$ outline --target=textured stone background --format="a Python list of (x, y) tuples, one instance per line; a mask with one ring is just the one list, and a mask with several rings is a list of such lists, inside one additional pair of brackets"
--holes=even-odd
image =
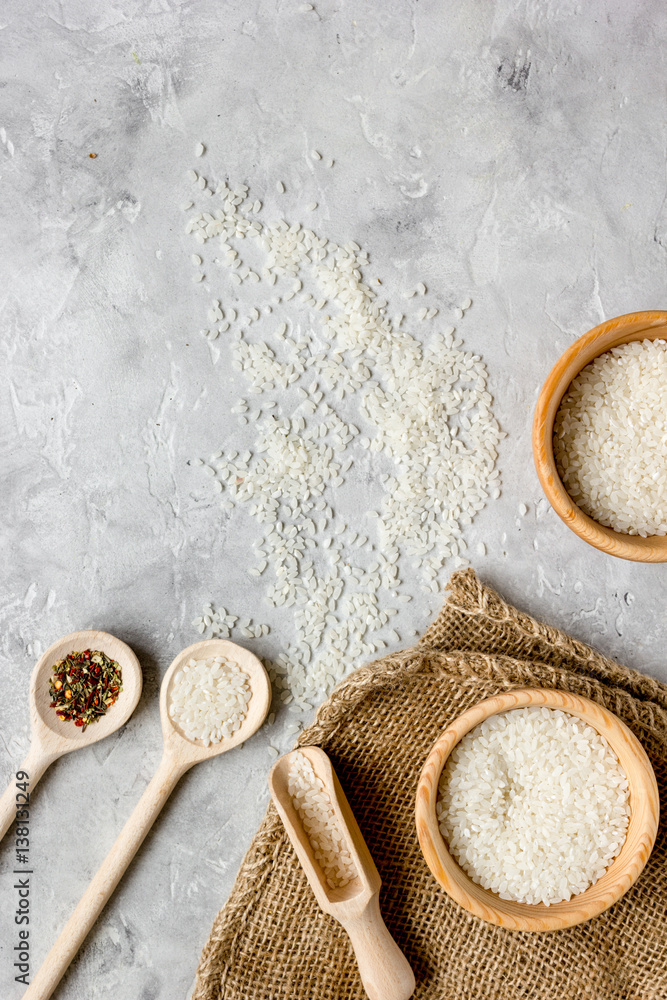
[[(636, 309), (665, 308), (667, 226), (664, 98), (667, 13), (653, 2), (481, 2), (319, 0), (308, 14), (299, 0), (5, 1), (0, 10), (0, 122), (2, 371), (2, 558), (0, 562), (0, 775), (6, 780), (28, 748), (27, 680), (38, 653), (59, 635), (89, 625), (107, 629), (132, 644), (145, 669), (145, 693), (134, 717), (121, 733), (52, 767), (33, 797), (33, 967), (35, 971), (144, 788), (160, 757), (157, 683), (176, 652), (197, 638), (189, 622), (209, 597), (273, 626), (271, 635), (250, 645), (262, 655), (276, 654), (291, 636), (288, 619), (261, 605), (262, 583), (244, 572), (255, 526), (243, 511), (225, 520), (191, 459), (244, 437), (229, 410), (241, 392), (224, 346), (210, 347), (199, 335), (210, 295), (194, 285), (181, 212), (196, 141), (208, 143), (207, 163), (250, 185), (271, 218), (303, 219), (306, 202), (319, 200), (316, 227), (336, 240), (356, 239), (368, 252), (395, 311), (406, 307), (401, 291), (423, 278), (443, 315), (469, 294), (475, 303), (459, 327), (467, 347), (484, 355), (498, 417), (508, 434), (501, 451), (503, 497), (484, 511), (467, 533), (471, 551), (484, 540), (488, 555), (472, 560), (478, 572), (512, 601), (631, 665), (667, 681), (664, 635), (665, 568), (626, 563), (601, 555), (572, 536), (545, 504), (530, 457), (530, 422), (538, 388), (557, 357), (575, 338), (603, 319)], [(268, 743), (288, 747), (283, 718), (244, 747), (185, 776), (57, 994), (70, 1000), (104, 997), (170, 1000), (187, 995), (204, 940), (267, 802)], [(14, 903), (8, 840), (0, 852), (0, 994), (8, 1000), (21, 994), (10, 969)], [(336, 502), (352, 523), (376, 496), (363, 468)], [(404, 590), (415, 594), (401, 627), (422, 629), (437, 607), (406, 574)], [(314, 147), (337, 162), (331, 171), (316, 170), (307, 152)], [(280, 202), (274, 188), (279, 177), (289, 188)]]

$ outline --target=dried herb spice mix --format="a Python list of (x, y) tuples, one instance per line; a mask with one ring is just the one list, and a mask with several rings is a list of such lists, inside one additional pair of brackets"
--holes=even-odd
[(98, 720), (113, 705), (122, 689), (122, 677), (120, 665), (101, 651), (88, 649), (82, 652), (73, 651), (54, 665), (50, 683), (51, 707), (56, 709), (56, 714), (63, 720), (72, 721), (84, 731), (88, 724)]

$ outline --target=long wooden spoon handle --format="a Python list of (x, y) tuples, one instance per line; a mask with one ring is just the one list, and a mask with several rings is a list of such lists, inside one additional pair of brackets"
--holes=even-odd
[(413, 995), (415, 987), (415, 979), (410, 965), (386, 927), (380, 912), (378, 895), (373, 895), (364, 913), (356, 919), (346, 919), (343, 923), (353, 946), (364, 988), (370, 1000), (406, 1000)]
[[(29, 797), (38, 781), (48, 766), (59, 757), (59, 753), (48, 753), (39, 747), (31, 746), (25, 759), (20, 767), (14, 773), (14, 777), (0, 799), (0, 841), (9, 829), (16, 815), (17, 808), (30, 805)], [(20, 780), (16, 775), (23, 775)]]
[(48, 1000), (75, 956), (143, 841), (180, 777), (189, 766), (164, 755), (155, 774), (98, 871), (93, 878), (73, 913), (23, 996), (23, 1000)]

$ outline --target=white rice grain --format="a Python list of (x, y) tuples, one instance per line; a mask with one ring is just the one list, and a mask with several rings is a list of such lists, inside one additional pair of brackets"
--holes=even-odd
[(622, 848), (630, 818), (628, 780), (608, 742), (581, 719), (551, 708), (529, 707), (491, 716), (466, 735), (451, 753), (440, 780), (436, 811), (441, 831), (453, 856), (474, 882), (504, 898), (524, 903), (551, 905), (571, 898), (599, 880)]
[(322, 780), (317, 776), (309, 759), (303, 752), (296, 752), (288, 772), (288, 792), (310, 842), (316, 860), (321, 868), (328, 885), (332, 888), (341, 888), (349, 884), (357, 875), (356, 868), (335, 814), (331, 800)]
[[(183, 731), (188, 739), (201, 741), (207, 746), (232, 736), (240, 727), (246, 715), (251, 693), (248, 675), (235, 663), (223, 657), (219, 656), (206, 659), (191, 658), (174, 676), (169, 693), (169, 715)], [(205, 615), (199, 626), (200, 631), (211, 625), (211, 615)]]
[(572, 382), (559, 407), (554, 426), (554, 455), (563, 484), (575, 503), (600, 524), (620, 532), (644, 537), (667, 534), (667, 340), (657, 339), (625, 344), (606, 352), (586, 366)]

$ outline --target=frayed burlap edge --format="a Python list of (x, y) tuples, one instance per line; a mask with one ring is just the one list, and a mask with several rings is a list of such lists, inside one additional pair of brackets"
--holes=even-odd
[[(516, 687), (516, 667), (525, 667), (525, 685), (531, 682), (530, 664), (540, 665), (540, 686), (558, 686), (558, 676), (563, 668), (581, 676), (571, 679), (570, 689), (602, 703), (601, 690), (604, 684), (604, 704), (627, 722), (642, 730), (648, 743), (663, 747), (667, 738), (667, 686), (619, 664), (551, 626), (541, 623), (505, 603), (492, 589), (482, 584), (471, 569), (453, 574), (449, 582), (447, 603), (415, 648), (397, 653), (358, 669), (340, 684), (318, 711), (314, 723), (301, 733), (296, 745), (321, 745), (372, 691), (388, 684), (402, 684), (423, 667), (427, 657), (429, 664), (459, 675), (462, 685), (484, 675), (492, 678), (499, 690)], [(200, 959), (191, 1000), (223, 1000), (227, 975), (234, 964), (236, 947), (242, 942), (249, 916), (255, 910), (278, 854), (288, 839), (275, 809), (271, 803), (244, 859), (228, 901), (218, 913)], [(505, 666), (513, 666), (513, 678), (508, 678)]]
[[(625, 689), (635, 698), (654, 702), (663, 709), (667, 709), (667, 686), (644, 674), (621, 665), (558, 629), (538, 621), (504, 602), (496, 592), (482, 583), (472, 569), (452, 574), (448, 587), (450, 595), (441, 612), (419, 642), (419, 647), (453, 650), (461, 649), (495, 654), (509, 652), (503, 646), (510, 646), (512, 658), (531, 660), (586, 673), (602, 681)], [(458, 642), (463, 636), (465, 645)]]

